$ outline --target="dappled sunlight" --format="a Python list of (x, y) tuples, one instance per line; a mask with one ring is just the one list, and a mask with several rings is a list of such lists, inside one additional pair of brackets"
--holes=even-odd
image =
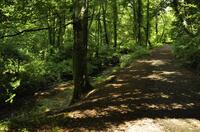
[(175, 71), (161, 71), (161, 73), (159, 74), (164, 75), (183, 75), (179, 72)]
[(33, 95), (38, 96), (46, 96), (50, 95), (50, 92), (37, 92)]
[[(140, 131), (144, 130), (152, 132), (163, 132), (163, 124), (155, 123), (156, 119), (165, 121), (173, 119), (179, 120), (183, 119), (183, 121), (188, 118), (196, 120), (200, 119), (199, 114), (200, 112), (199, 107), (200, 105), (197, 99), (199, 99), (199, 89), (194, 89), (190, 84), (196, 87), (199, 86), (198, 80), (196, 84), (195, 84), (187, 78), (191, 78), (185, 75), (187, 72), (177, 68), (177, 65), (172, 65), (170, 59), (166, 58), (162, 60), (162, 54), (158, 60), (156, 55), (153, 59), (142, 59), (138, 61), (134, 64), (125, 69), (120, 71), (119, 74), (109, 76), (106, 80), (104, 85), (101, 86), (101, 90), (93, 90), (91, 94), (79, 105), (75, 106), (68, 110), (64, 116), (64, 120), (73, 120), (73, 121), (84, 125), (85, 121), (96, 122), (97, 126), (91, 126), (89, 123), (85, 128), (99, 130), (108, 130), (120, 127), (119, 129), (125, 127), (123, 130), (132, 131)], [(66, 125), (70, 128), (73, 126)], [(101, 128), (97, 128), (100, 124)]]
[(113, 99), (114, 98), (117, 98), (121, 96), (121, 94), (112, 94)]
[(166, 106), (160, 105), (150, 104), (152, 105), (147, 105), (151, 110), (151, 108), (154, 109), (161, 109), (166, 108)]
[[(129, 67), (122, 70), (118, 73), (109, 76), (98, 88), (91, 91), (79, 102), (69, 107), (64, 107), (68, 105), (67, 100), (70, 100), (69, 93), (72, 94), (73, 91), (69, 85), (63, 84), (54, 87), (52, 91), (42, 92), (36, 95), (39, 100), (39, 109), (46, 113), (55, 108), (57, 109), (61, 108), (61, 111), (46, 116), (50, 118), (54, 125), (63, 128), (67, 128), (67, 130), (88, 131), (92, 130), (101, 131), (125, 130), (130, 132), (134, 131), (141, 132), (145, 131), (152, 132), (164, 132), (164, 128), (168, 128), (170, 130), (177, 130), (173, 127), (176, 123), (180, 130), (191, 130), (188, 128), (200, 129), (199, 121), (200, 117), (200, 104), (199, 102), (200, 98), (199, 94), (200, 92), (199, 85), (200, 87), (200, 82), (197, 77), (173, 64), (172, 62), (165, 59), (162, 62), (162, 56), (155, 56), (151, 59), (142, 59)], [(46, 101), (44, 96), (52, 97)], [(57, 123), (58, 119), (60, 123)], [(156, 58), (160, 57), (160, 59)]]
[(100, 97), (102, 98), (98, 98), (90, 100), (92, 102), (98, 102), (99, 100), (103, 100), (109, 98), (107, 97)]
[(122, 113), (127, 113), (128, 111), (132, 111), (131, 110), (128, 105), (122, 105), (124, 104), (117, 106), (108, 106), (108, 108), (105, 108), (104, 111), (107, 111), (108, 115), (109, 115), (110, 112), (118, 112), (124, 114)]
[(122, 82), (123, 84), (124, 80), (120, 78), (119, 77), (118, 79), (117, 77), (116, 82)]
[(67, 89), (66, 87), (58, 87), (53, 90), (62, 91), (63, 91)]
[(111, 85), (115, 88), (120, 88), (128, 83), (123, 83), (121, 84), (113, 84)]
[(172, 118), (168, 118), (166, 119), (158, 119), (159, 124), (164, 127), (169, 131), (187, 132), (198, 132), (200, 127), (200, 121), (196, 119), (186, 118), (187, 119), (177, 118), (179, 119)]
[(35, 93), (34, 92), (34, 96), (38, 97), (39, 98), (43, 98), (47, 96), (53, 96), (57, 94), (62, 93), (68, 90), (71, 91), (72, 91), (73, 87), (73, 84), (71, 83), (63, 83), (59, 84), (55, 86), (53, 86), (49, 91), (49, 89), (45, 91), (39, 91)]
[(146, 77), (142, 77), (142, 79), (149, 79), (156, 80), (160, 80), (164, 79), (164, 78), (156, 74), (151, 74), (153, 75), (150, 75)]
[(162, 93), (159, 95), (163, 98), (168, 99), (171, 97), (169, 95)]
[(185, 109), (187, 105), (184, 105), (176, 103), (172, 103), (171, 106), (173, 109)]
[(140, 77), (143, 79), (147, 79), (156, 80), (154, 81), (159, 80), (167, 82), (172, 83), (175, 81), (170, 80), (167, 78), (163, 76), (161, 75), (163, 74), (151, 74), (153, 75), (149, 75), (146, 77)]
[(88, 95), (85, 95), (86, 98), (90, 96), (96, 92), (98, 91), (98, 89), (95, 89), (91, 90), (91, 91), (86, 94)]
[(174, 83), (175, 81), (169, 78), (176, 76), (180, 76), (183, 74), (178, 71), (165, 71), (161, 70), (157, 71), (159, 70), (153, 70), (151, 75), (148, 75), (140, 78), (145, 79), (149, 79), (157, 81), (156, 80), (166, 81), (164, 82)]
[(73, 84), (71, 83), (62, 83), (58, 85), (57, 85), (53, 88), (51, 92), (53, 93), (54, 92), (62, 92), (66, 90), (72, 90), (73, 88)]
[(49, 112), (50, 110), (51, 109), (47, 108), (43, 111), (45, 112)]
[(164, 128), (153, 120), (154, 119), (139, 119), (141, 120), (137, 120), (133, 122), (127, 122), (126, 125), (126, 132), (164, 132)]
[(163, 110), (161, 109), (165, 110), (169, 110), (182, 109), (186, 109), (191, 108), (195, 105), (192, 103), (187, 104), (189, 103), (181, 103), (183, 104), (178, 103), (166, 104), (153, 104), (143, 103), (145, 104), (141, 104), (140, 110), (141, 108), (142, 107), (146, 107), (148, 109), (152, 109), (150, 108), (157, 110), (155, 109), (159, 110)]
[(125, 124), (121, 124), (117, 127), (121, 127), (125, 129), (125, 131), (130, 132), (167, 132), (165, 131), (174, 132), (190, 132), (190, 131), (194, 132), (198, 132), (200, 127), (200, 121), (195, 119), (185, 118), (187, 119), (181, 119), (167, 118), (163, 119), (157, 118), (158, 119), (146, 118), (142, 118), (144, 119), (140, 119), (133, 121), (123, 123)]
[(100, 113), (98, 112), (94, 109), (90, 110), (80, 111), (75, 111), (67, 113), (66, 117), (74, 118), (76, 118), (74, 119), (79, 118), (94, 117), (98, 115)]
[(124, 84), (112, 84), (113, 87), (117, 88), (122, 86)]
[(109, 75), (111, 76), (107, 77), (105, 81), (115, 81), (113, 80), (117, 77), (114, 75)]
[(85, 117), (82, 111), (76, 110), (78, 111), (74, 111), (67, 114), (67, 117), (74, 118), (84, 118)]
[(163, 60), (139, 60), (136, 62), (141, 63), (145, 63), (149, 64), (153, 66), (156, 66), (165, 65), (167, 62)]
[(72, 87), (72, 83), (62, 83), (57, 85), (56, 85), (52, 87), (52, 88), (45, 91), (41, 91), (37, 92), (34, 94), (35, 98), (34, 111), (38, 113), (42, 113), (42, 114), (50, 112), (55, 109), (61, 108), (68, 107), (69, 104), (72, 97), (72, 93), (73, 91)]
[(98, 108), (92, 109), (87, 109), (83, 111), (77, 110), (78, 111), (73, 111), (66, 114), (65, 113), (65, 117), (75, 118), (79, 118), (94, 117), (109, 116), (110, 113), (112, 112), (127, 113), (128, 111), (132, 111), (131, 110), (128, 105), (124, 105), (122, 104), (118, 106), (108, 106), (107, 108), (103, 109)]

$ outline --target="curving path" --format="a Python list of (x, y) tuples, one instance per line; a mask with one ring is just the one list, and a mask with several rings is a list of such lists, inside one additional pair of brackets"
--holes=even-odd
[(169, 46), (164, 46), (164, 47), (153, 50), (150, 56), (138, 60), (134, 62), (129, 67), (125, 68), (108, 78), (108, 80), (98, 86), (98, 90), (92, 92), (84, 99), (79, 103), (61, 112), (54, 113), (44, 118), (48, 118), (48, 123), (40, 123), (39, 126), (34, 127), (39, 131), (54, 131), (56, 127), (60, 128), (64, 131), (106, 131), (111, 132), (115, 131), (138, 132), (200, 132), (200, 77), (180, 65), (176, 60), (172, 54)]
[(105, 83), (99, 86), (99, 90), (92, 93), (80, 103), (63, 112), (58, 114), (59, 119), (62, 123), (58, 123), (64, 130), (79, 131), (88, 131), (92, 130), (97, 131), (114, 131), (147, 132), (200, 132), (200, 77), (189, 71), (177, 63), (176, 60), (172, 54), (169, 46), (164, 46), (164, 47), (153, 50), (150, 56), (138, 60), (128, 67), (122, 70), (110, 77), (111, 79)]

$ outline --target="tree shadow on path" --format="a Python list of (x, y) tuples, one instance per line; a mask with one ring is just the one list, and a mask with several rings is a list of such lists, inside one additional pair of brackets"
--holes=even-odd
[[(49, 116), (48, 117), (50, 123), (44, 123), (43, 126), (49, 125), (58, 126), (70, 131), (92, 130), (101, 131), (105, 131), (112, 127), (117, 126), (126, 122), (146, 118), (150, 118), (154, 119), (161, 118), (173, 118), (186, 119), (190, 118), (200, 120), (200, 78), (195, 74), (180, 66), (176, 61), (170, 51), (170, 46), (163, 46), (165, 47), (154, 50), (150, 56), (143, 59), (138, 60), (128, 67), (120, 71), (112, 76), (115, 76), (113, 80), (99, 85), (97, 90), (89, 95), (79, 103), (67, 109)], [(41, 125), (35, 126), (36, 127), (41, 127)]]

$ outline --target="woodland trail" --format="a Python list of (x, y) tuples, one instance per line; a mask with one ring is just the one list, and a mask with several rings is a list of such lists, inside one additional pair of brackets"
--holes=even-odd
[(172, 54), (169, 46), (164, 46), (164, 47), (153, 50), (150, 56), (138, 60), (128, 67), (120, 71), (111, 77), (111, 79), (105, 83), (99, 86), (99, 90), (92, 93), (81, 102), (62, 113), (62, 112), (58, 114), (59, 120), (63, 119), (64, 123), (60, 124), (64, 130), (73, 131), (88, 131), (92, 130), (97, 131), (114, 131), (147, 132), (200, 132), (200, 78), (196, 75), (178, 64)]
[(47, 124), (40, 124), (39, 131), (46, 131), (54, 127), (58, 127), (62, 129), (62, 131), (107, 131), (114, 132), (112, 131), (141, 132), (200, 132), (200, 77), (179, 64), (171, 52), (170, 46), (166, 46), (153, 50), (150, 56), (140, 59), (134, 62), (129, 66), (121, 70), (109, 77), (107, 81), (97, 86), (98, 88), (92, 92), (80, 102), (69, 108), (62, 111), (51, 114)]

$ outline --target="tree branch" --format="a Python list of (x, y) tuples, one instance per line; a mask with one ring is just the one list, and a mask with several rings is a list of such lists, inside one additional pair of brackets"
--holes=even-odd
[(36, 31), (47, 30), (49, 28), (39, 28), (37, 29), (29, 29), (23, 30), (14, 34), (4, 35), (6, 36), (1, 36), (0, 39), (7, 38), (8, 37), (12, 37), (20, 35), (26, 32), (32, 32)]
[[(22, 34), (25, 33), (38, 31), (47, 30), (49, 29), (49, 27), (46, 27), (42, 28), (35, 28), (27, 29), (20, 31), (16, 33), (3, 36), (0, 36), (0, 39), (11, 37), (17, 36)], [(71, 24), (73, 24), (73, 22), (70, 22), (62, 26), (63, 27), (67, 26)], [(55, 28), (57, 27), (52, 27)]]

